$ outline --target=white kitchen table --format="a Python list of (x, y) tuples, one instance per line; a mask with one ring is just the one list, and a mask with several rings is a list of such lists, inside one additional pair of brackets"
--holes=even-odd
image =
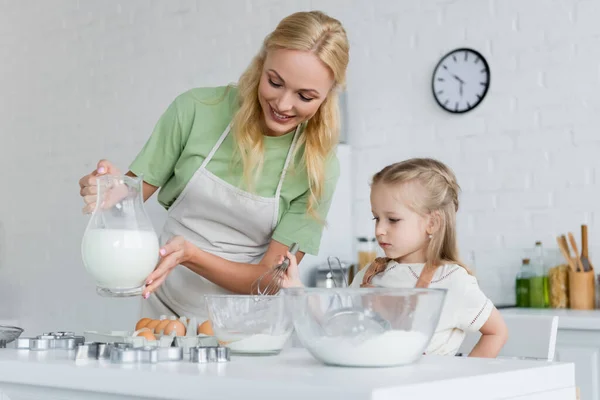
[(0, 400), (59, 399), (63, 400), (86, 399), (96, 400), (119, 399), (190, 399), (297, 400), (342, 399), (346, 400), (447, 399), (473, 400), (496, 399), (574, 400), (575, 396), (574, 364), (570, 363), (554, 363), (526, 360), (477, 359), (446, 356), (424, 356), (417, 364), (395, 368), (353, 368), (331, 367), (320, 364), (304, 349), (287, 349), (277, 356), (254, 357), (233, 355), (229, 363), (196, 364), (185, 361), (153, 364), (119, 365), (104, 361), (74, 361), (72, 353), (57, 350), (38, 352), (10, 349), (0, 349)]
[(558, 316), (558, 331), (556, 347), (555, 360), (563, 362), (571, 362), (575, 363), (576, 382), (581, 391), (581, 400), (600, 400), (600, 310), (543, 309), (523, 308), (508, 308), (500, 310), (503, 315), (537, 315)]

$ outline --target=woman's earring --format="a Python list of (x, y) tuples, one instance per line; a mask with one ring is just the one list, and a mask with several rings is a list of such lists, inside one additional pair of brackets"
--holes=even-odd
[(428, 235), (429, 239), (432, 239), (434, 237), (432, 236), (434, 235), (430, 234)]

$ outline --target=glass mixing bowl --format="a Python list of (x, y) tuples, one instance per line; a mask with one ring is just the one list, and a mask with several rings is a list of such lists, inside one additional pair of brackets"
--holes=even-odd
[(437, 326), (446, 295), (446, 289), (423, 289), (355, 288), (290, 288), (283, 290), (287, 311), (291, 315), (296, 333), (300, 342), (317, 360), (330, 365), (362, 367), (384, 367), (410, 364), (416, 362), (426, 349)]
[(19, 337), (23, 331), (22, 328), (10, 326), (0, 325), (0, 348), (5, 348), (7, 344), (11, 343), (13, 341)]
[(232, 353), (254, 355), (274, 355), (280, 353), (293, 331), (292, 321), (287, 313), (283, 296), (277, 295), (214, 295), (208, 294), (204, 296), (209, 316), (215, 336), (221, 345), (229, 347)]

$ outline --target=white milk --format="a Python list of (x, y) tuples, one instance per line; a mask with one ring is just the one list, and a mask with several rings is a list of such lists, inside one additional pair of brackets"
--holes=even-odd
[(320, 339), (317, 343), (307, 345), (310, 351), (317, 358), (328, 364), (359, 367), (380, 367), (406, 364), (414, 361), (421, 355), (428, 343), (429, 337), (419, 332), (394, 330), (373, 337), (361, 343), (357, 343), (350, 338), (336, 337)]
[(218, 338), (221, 341), (230, 342), (225, 345), (230, 348), (232, 352), (243, 353), (267, 353), (278, 352), (282, 350), (291, 333), (291, 332), (280, 335), (257, 334), (239, 339), (239, 337), (230, 337), (219, 335)]
[(82, 239), (82, 257), (87, 270), (94, 278), (98, 286), (111, 289), (124, 289), (137, 288), (143, 285), (146, 279), (154, 269), (158, 261), (159, 244), (157, 236), (154, 231), (146, 231), (114, 229), (89, 229)]

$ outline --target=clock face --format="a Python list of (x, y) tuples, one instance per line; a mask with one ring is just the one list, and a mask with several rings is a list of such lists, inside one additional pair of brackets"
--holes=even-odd
[(437, 65), (434, 71), (433, 76), (432, 87), (434, 96), (438, 104), (447, 111), (454, 113), (464, 113), (476, 107), (484, 98), (488, 90), (490, 83), (490, 72), (488, 64), (482, 55), (475, 50), (464, 48), (454, 50), (443, 57)]

